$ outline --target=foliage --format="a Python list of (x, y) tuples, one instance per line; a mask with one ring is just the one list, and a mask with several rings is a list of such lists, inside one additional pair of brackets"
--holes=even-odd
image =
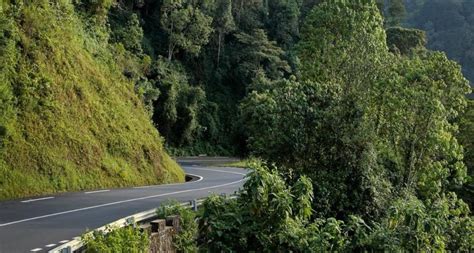
[(91, 253), (143, 253), (148, 252), (150, 243), (149, 236), (147, 232), (143, 232), (138, 228), (133, 227), (135, 226), (128, 226), (121, 228), (109, 228), (108, 234), (100, 231), (95, 231), (90, 234), (86, 234), (82, 239), (85, 245), (87, 245), (86, 252)]
[(466, 110), (460, 119), (459, 133), (458, 133), (457, 137), (464, 150), (464, 161), (467, 167), (468, 173), (468, 180), (463, 187), (464, 188), (457, 190), (461, 196), (470, 206), (471, 210), (474, 208), (474, 158), (474, 141), (472, 137), (474, 134), (474, 103), (473, 99), (468, 101), (468, 106)]
[(345, 221), (334, 218), (309, 218), (314, 216), (310, 203), (312, 198), (310, 181), (303, 176), (294, 186), (288, 186), (277, 172), (261, 164), (253, 164), (247, 181), (236, 199), (214, 196), (209, 197), (204, 204), (204, 212), (199, 224), (200, 246), (205, 251), (245, 252), (254, 250), (260, 252), (321, 252), (390, 251), (400, 252), (409, 251), (472, 251), (474, 221), (470, 218), (467, 206), (456, 198), (455, 194), (448, 194), (430, 203), (424, 203), (408, 193), (393, 202), (381, 220), (368, 223), (359, 217), (351, 215)]
[(191, 143), (199, 128), (198, 117), (198, 112), (202, 106), (205, 95), (201, 88), (189, 85), (186, 74), (180, 65), (159, 59), (156, 64), (151, 75), (156, 77), (154, 79), (155, 83), (154, 86), (158, 89), (161, 95), (159, 99), (155, 102), (155, 108), (153, 116), (157, 122), (162, 122), (157, 126), (161, 133), (162, 133), (169, 143), (179, 146)]
[(238, 68), (238, 72), (250, 80), (255, 76), (258, 70), (263, 69), (266, 74), (275, 79), (281, 77), (285, 72), (287, 73), (291, 70), (287, 62), (282, 59), (283, 50), (277, 46), (275, 42), (269, 41), (265, 31), (260, 29), (255, 29), (252, 34), (240, 33), (235, 35), (239, 43), (243, 44), (244, 48), (239, 56), (241, 63)]
[[(383, 21), (375, 4), (371, 1), (346, 1), (328, 0), (313, 9), (306, 19), (301, 30), (301, 39), (297, 46), (298, 55), (301, 63), (302, 80), (308, 79), (319, 82), (335, 81), (341, 85), (358, 88), (364, 82), (373, 82), (387, 48), (385, 40), (386, 36), (382, 25)], [(366, 61), (367, 57), (372, 61)]]
[[(290, 181), (302, 175), (307, 175), (319, 184), (314, 185), (316, 200), (315, 209), (322, 214), (344, 215), (350, 212), (367, 215), (375, 215), (389, 198), (390, 186), (384, 178), (381, 166), (378, 162), (374, 139), (374, 132), (366, 113), (370, 109), (366, 102), (370, 94), (366, 92), (371, 83), (376, 82), (387, 50), (381, 18), (375, 5), (368, 3), (360, 5), (343, 1), (334, 2), (329, 1), (321, 4), (308, 15), (306, 25), (302, 31), (302, 39), (297, 47), (300, 55), (303, 81), (289, 80), (268, 81), (263, 77), (257, 78), (253, 87), (254, 91), (242, 102), (242, 113), (249, 136), (249, 147), (264, 158), (278, 163), (285, 171), (285, 177)], [(327, 20), (338, 23), (338, 31)], [(370, 55), (371, 61), (366, 60)], [(354, 23), (354, 19), (361, 23)]]
[(371, 236), (374, 250), (407, 251), (405, 250), (424, 251), (467, 251), (472, 250), (472, 245), (474, 238), (472, 235), (473, 221), (469, 214), (469, 210), (466, 204), (456, 198), (456, 194), (448, 194), (431, 203), (424, 203), (410, 195), (395, 201), (389, 209), (387, 217), (383, 218), (381, 223), (376, 225)]
[(14, 121), (14, 114), (15, 114), (13, 105), (14, 101), (12, 82), (15, 74), (15, 64), (18, 58), (18, 52), (15, 45), (19, 39), (16, 28), (8, 15), (7, 11), (0, 6), (0, 152), (3, 145), (3, 139), (7, 137), (9, 132), (13, 131), (11, 123)]
[(289, 49), (296, 41), (299, 35), (299, 25), (300, 7), (298, 1), (278, 0), (268, 1), (268, 20), (266, 26), (269, 32), (271, 38), (275, 39), (276, 41), (286, 49)]
[[(304, 174), (313, 179), (316, 199), (313, 205), (320, 215), (342, 217), (352, 214), (374, 218), (383, 214), (388, 204), (400, 193), (406, 190), (416, 192), (416, 196), (422, 199), (435, 199), (447, 190), (460, 185), (466, 180), (466, 169), (462, 161), (462, 150), (454, 136), (457, 127), (455, 120), (465, 107), (464, 95), (469, 91), (468, 85), (457, 64), (447, 59), (443, 54), (423, 51), (411, 58), (389, 54), (380, 20), (372, 18), (379, 15), (375, 5), (340, 1), (333, 4), (322, 4), (308, 16), (309, 21), (303, 29), (299, 49), (304, 81), (288, 80), (271, 81), (262, 76), (256, 78), (250, 94), (242, 103), (241, 110), (249, 136), (249, 146), (254, 153), (278, 164), (289, 182)], [(340, 31), (325, 25), (330, 21), (339, 22)], [(344, 30), (344, 24), (350, 24), (352, 28)], [(357, 39), (363, 35), (365, 43)]]
[(163, 219), (171, 215), (178, 215), (179, 217), (180, 230), (173, 238), (173, 243), (177, 252), (197, 252), (198, 248), (197, 249), (196, 239), (198, 230), (198, 226), (196, 222), (196, 214), (193, 210), (186, 208), (182, 207), (179, 203), (170, 202), (161, 206), (161, 207), (157, 209), (157, 213), (158, 217)]
[(193, 1), (181, 0), (165, 0), (161, 8), (162, 15), (161, 22), (163, 29), (167, 32), (168, 38), (168, 60), (171, 60), (173, 55), (175, 52), (177, 47), (195, 55), (199, 53), (202, 46), (208, 42), (209, 36), (212, 31), (211, 25), (212, 21), (212, 17), (205, 15), (200, 9), (193, 5)]
[(214, 26), (217, 33), (218, 50), (217, 55), (217, 65), (219, 65), (222, 51), (225, 43), (225, 36), (232, 32), (236, 29), (234, 18), (232, 14), (232, 0), (222, 0), (216, 2), (216, 8), (214, 16)]
[(413, 29), (409, 29), (397, 27), (393, 27), (386, 30), (387, 36), (387, 43), (390, 49), (394, 53), (399, 53), (405, 55), (409, 55), (413, 50), (417, 50), (425, 48), (426, 44), (426, 36), (424, 32), (420, 30)]
[(210, 252), (221, 251), (233, 251), (246, 252), (250, 251), (267, 252), (276, 252), (286, 249), (295, 249), (300, 239), (296, 233), (302, 229), (298, 228), (306, 224), (311, 213), (312, 187), (310, 182), (307, 178), (303, 177), (291, 187), (287, 186), (277, 172), (272, 172), (265, 166), (254, 164), (252, 172), (248, 175), (248, 179), (240, 193), (238, 200), (227, 199), (223, 197), (213, 196), (207, 199), (203, 207), (204, 211), (200, 223), (200, 245)]
[[(302, 83), (286, 80), (268, 84), (269, 88), (259, 92), (253, 92), (243, 103), (243, 114), (250, 135), (249, 145), (255, 154), (275, 162), (280, 165), (286, 178), (291, 181), (302, 175), (307, 175), (315, 182), (319, 182), (314, 185), (316, 200), (314, 208), (322, 215), (332, 214), (337, 215), (350, 212), (369, 214), (380, 208), (381, 202), (388, 200), (390, 187), (382, 176), (383, 172), (378, 164), (373, 161), (373, 147), (364, 143), (362, 138), (368, 138), (363, 134), (369, 134), (363, 128), (362, 121), (352, 101), (338, 97), (333, 97), (333, 93), (326, 86), (308, 82)], [(369, 192), (364, 188), (370, 186), (373, 192)]]
[(387, 26), (390, 27), (400, 26), (403, 22), (406, 16), (406, 11), (405, 7), (404, 2), (403, 0), (389, 0), (387, 11), (387, 15), (386, 20)]
[[(122, 43), (125, 49), (135, 54), (141, 54), (143, 51), (142, 46), (144, 34), (137, 14), (133, 13), (129, 15), (119, 13), (115, 16), (121, 16), (126, 15), (126, 19), (125, 17), (124, 20), (114, 20), (112, 15), (111, 23), (113, 27), (112, 30), (113, 31), (111, 41), (114, 43)], [(122, 24), (125, 23), (125, 25)]]

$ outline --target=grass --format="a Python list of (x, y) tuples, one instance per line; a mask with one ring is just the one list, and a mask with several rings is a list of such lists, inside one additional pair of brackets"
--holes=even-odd
[(7, 40), (16, 40), (13, 47), (0, 43), (0, 59), (10, 59), (11, 69), (0, 68), (0, 97), (1, 107), (9, 110), (0, 114), (0, 126), (6, 127), (6, 134), (0, 138), (0, 200), (47, 194), (59, 192), (142, 185), (184, 181), (184, 173), (179, 167), (165, 152), (162, 139), (153, 125), (142, 101), (134, 91), (134, 84), (122, 75), (123, 67), (116, 63), (120, 55), (99, 35), (101, 31), (87, 30), (83, 19), (75, 11), (71, 3), (67, 1), (52, 5), (47, 1), (35, 1), (23, 5), (13, 17), (8, 2), (0, 14), (10, 22), (10, 27), (0, 27), (13, 35)]

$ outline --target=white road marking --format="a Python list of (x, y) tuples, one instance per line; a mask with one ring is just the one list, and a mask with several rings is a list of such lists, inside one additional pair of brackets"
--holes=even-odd
[(171, 184), (155, 185), (146, 186), (134, 187), (134, 189), (139, 189), (154, 188), (159, 187), (172, 186), (177, 185), (190, 184), (198, 182), (203, 180), (203, 177), (201, 176), (188, 173), (185, 173), (188, 175), (198, 177), (199, 179), (195, 181), (190, 182), (178, 183)]
[(23, 203), (28, 203), (38, 201), (52, 199), (55, 197), (43, 197), (45, 198), (32, 199), (21, 201)]
[[(201, 188), (195, 189), (191, 189), (173, 192), (143, 197), (119, 201), (82, 208), (74, 209), (66, 211), (49, 214), (30, 218), (14, 221), (6, 223), (0, 224), (0, 227), (3, 227), (24, 222), (42, 219), (56, 216), (88, 210), (109, 206), (138, 201), (143, 200), (166, 196), (174, 195), (191, 192), (200, 191), (218, 188), (227, 186), (239, 183), (246, 180), (241, 178), (241, 180), (219, 185)], [(219, 172), (230, 173), (245, 175), (243, 173), (219, 171)]]
[(29, 251), (33, 252), (37, 252), (42, 250), (42, 248), (36, 248)]
[(111, 190), (99, 190), (95, 191), (85, 192), (85, 194), (92, 194), (97, 193), (108, 192)]
[(61, 241), (58, 242), (62, 244), (69, 242), (69, 240), (63, 240)]
[(49, 244), (44, 247), (50, 248), (56, 246), (56, 244)]

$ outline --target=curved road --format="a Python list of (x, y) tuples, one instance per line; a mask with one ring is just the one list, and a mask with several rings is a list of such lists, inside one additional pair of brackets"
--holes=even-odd
[(220, 193), (232, 194), (242, 186), (246, 172), (244, 169), (217, 167), (209, 164), (220, 160), (206, 158), (181, 160), (179, 162), (187, 173), (203, 177), (196, 181), (180, 184), (176, 184), (140, 187), (133, 188), (61, 194), (39, 198), (0, 202), (0, 253), (31, 252), (45, 252), (82, 234), (87, 230), (91, 230), (130, 215), (157, 207), (163, 202), (172, 199), (182, 202), (207, 196), (211, 193)]

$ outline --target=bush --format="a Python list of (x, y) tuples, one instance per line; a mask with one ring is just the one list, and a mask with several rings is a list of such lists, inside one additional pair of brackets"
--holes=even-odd
[(385, 251), (396, 252), (430, 252), (459, 251), (466, 252), (473, 250), (474, 240), (474, 222), (470, 216), (468, 207), (452, 193), (447, 194), (434, 201), (423, 202), (410, 193), (406, 193), (392, 203), (384, 216), (380, 219), (367, 222), (358, 216), (350, 215), (343, 220), (334, 217), (314, 218), (315, 214), (310, 207), (312, 198), (312, 183), (304, 177), (292, 186), (286, 184), (276, 170), (260, 164), (252, 164), (253, 170), (236, 200), (212, 195), (205, 202), (199, 228), (199, 242), (202, 249), (212, 252), (360, 252), (373, 252)]
[(117, 229), (109, 228), (109, 233), (107, 233), (96, 231), (91, 234), (87, 234), (82, 239), (86, 246), (86, 252), (89, 253), (147, 253), (149, 249), (149, 235), (147, 232), (143, 232), (139, 229), (133, 226), (126, 227)]

